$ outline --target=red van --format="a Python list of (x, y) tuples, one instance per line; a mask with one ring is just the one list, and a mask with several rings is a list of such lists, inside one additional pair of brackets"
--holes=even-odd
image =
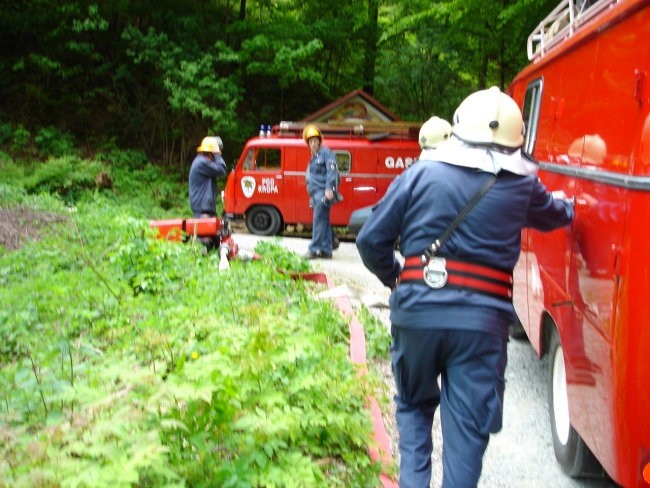
[[(290, 224), (310, 229), (312, 222), (312, 214), (305, 185), (305, 170), (310, 157), (309, 149), (301, 134), (305, 124), (284, 122), (274, 127), (270, 137), (255, 137), (247, 141), (238, 162), (228, 176), (223, 196), (225, 217), (232, 220), (244, 219), (249, 232), (260, 235), (274, 235), (280, 233)], [(344, 200), (331, 208), (331, 225), (344, 227), (348, 225), (351, 213), (356, 209), (374, 204), (383, 196), (392, 180), (416, 160), (421, 151), (417, 140), (420, 124), (393, 122), (357, 124), (317, 124), (324, 135), (323, 144), (329, 147), (335, 154), (341, 176), (340, 191)]]
[(646, 0), (564, 0), (537, 28), (528, 39), (529, 65), (515, 77), (508, 90), (521, 107), (527, 127), (526, 147), (540, 162), (540, 177), (549, 189), (562, 191), (575, 200), (576, 217), (572, 227), (546, 234), (530, 230), (522, 231), (522, 253), (515, 271), (515, 306), (520, 323), (538, 356), (549, 355), (548, 391), (551, 429), (556, 458), (569, 476), (597, 475), (603, 469), (616, 482), (625, 487), (650, 487), (650, 247), (647, 228), (650, 217), (650, 2)]

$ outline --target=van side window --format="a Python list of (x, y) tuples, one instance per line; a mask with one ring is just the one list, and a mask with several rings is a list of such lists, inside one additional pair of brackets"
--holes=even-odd
[(345, 173), (349, 173), (351, 169), (351, 156), (350, 152), (346, 151), (334, 151), (335, 157), (339, 171), (341, 174)]
[(269, 171), (281, 169), (281, 150), (277, 149), (272, 149), (260, 148), (258, 149), (250, 149), (243, 164), (243, 169), (247, 171)]
[(543, 79), (536, 79), (527, 86), (522, 112), (526, 130), (524, 147), (524, 151), (530, 154), (534, 151), (540, 113), (541, 99), (543, 84)]
[(250, 149), (247, 154), (245, 160), (243, 164), (243, 169), (246, 171), (252, 171), (256, 170), (255, 156), (254, 151), (253, 149)]

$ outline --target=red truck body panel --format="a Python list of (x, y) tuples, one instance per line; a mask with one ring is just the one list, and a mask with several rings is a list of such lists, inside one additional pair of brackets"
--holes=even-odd
[(593, 6), (596, 12), (545, 54), (535, 58), (513, 81), (508, 90), (522, 108), (528, 131), (526, 148), (540, 161), (540, 178), (550, 190), (561, 190), (575, 199), (576, 217), (572, 227), (548, 233), (524, 230), (522, 236), (522, 252), (515, 274), (515, 309), (538, 355), (544, 355), (550, 326), (558, 328), (566, 365), (570, 422), (609, 475), (624, 487), (650, 487), (650, 253), (647, 231), (650, 205), (650, 2), (638, 0), (600, 1)]

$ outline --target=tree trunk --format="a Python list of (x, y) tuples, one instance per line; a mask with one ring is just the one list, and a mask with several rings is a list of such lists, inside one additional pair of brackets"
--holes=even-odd
[(370, 94), (374, 94), (374, 81), (377, 52), (378, 32), (378, 0), (368, 0), (368, 17), (369, 19), (367, 29), (366, 44), (364, 64), (364, 83), (363, 90)]
[(240, 21), (244, 21), (246, 17), (246, 0), (240, 0), (239, 19)]

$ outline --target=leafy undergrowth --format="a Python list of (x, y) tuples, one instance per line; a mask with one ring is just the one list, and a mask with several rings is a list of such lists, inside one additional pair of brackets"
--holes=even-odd
[(331, 304), (313, 299), (314, 284), (290, 279), (275, 268), (304, 271), (304, 262), (280, 247), (266, 247), (264, 260), (245, 263), (233, 262), (229, 271), (218, 271), (217, 253), (203, 257), (199, 247), (151, 239), (147, 222), (133, 218), (127, 208), (108, 204), (98, 195), (69, 212), (47, 200), (47, 210), (67, 214), (67, 218), (52, 225), (39, 242), (28, 242), (19, 250), (0, 255), (0, 486), (23, 487), (215, 486), (226, 487), (378, 487), (381, 467), (369, 459), (367, 448), (371, 438), (371, 426), (364, 400), (374, 388), (369, 377), (359, 377), (348, 357), (348, 325)]

